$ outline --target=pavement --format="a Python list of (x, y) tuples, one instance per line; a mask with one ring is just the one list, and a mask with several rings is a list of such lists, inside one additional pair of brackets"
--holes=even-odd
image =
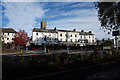
[[(70, 51), (64, 50), (50, 50), (49, 53), (45, 53), (44, 50), (32, 50), (26, 51), (24, 50), (22, 54), (22, 56), (36, 55), (47, 54), (57, 54), (66, 53), (71, 54), (82, 53), (80, 54), (95, 52), (92, 50), (68, 50)], [(16, 56), (20, 55), (21, 57), (20, 51), (15, 51), (17, 52), (12, 52), (6, 53), (8, 52), (0, 53), (0, 56)]]
[(24, 56), (34, 55), (47, 54), (51, 54), (51, 52), (47, 53), (44, 52), (44, 50), (31, 50), (27, 51), (23, 51), (23, 53), (21, 55), (20, 52), (21, 51), (11, 52), (12, 53), (8, 52), (10, 53), (4, 52), (5, 53), (0, 53), (0, 56), (22, 56), (20, 55)]
[[(19, 55), (20, 53), (20, 51), (15, 51), (17, 52), (6, 53), (8, 52), (4, 53), (0, 53), (0, 57), (2, 55)], [(40, 52), (33, 51), (29, 50), (31, 51), (23, 51), (23, 54), (27, 54), (32, 53), (33, 54), (34, 53), (38, 53)]]

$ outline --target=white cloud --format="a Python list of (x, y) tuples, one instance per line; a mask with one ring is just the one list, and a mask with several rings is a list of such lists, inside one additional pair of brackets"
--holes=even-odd
[(89, 16), (85, 17), (78, 17), (70, 18), (62, 19), (58, 20), (50, 21), (51, 24), (57, 24), (55, 23), (60, 24), (72, 23), (77, 24), (75, 23), (79, 23), (82, 24), (80, 23), (89, 24), (94, 24), (92, 23), (97, 24), (98, 24), (97, 18), (95, 17), (90, 17), (92, 16), (88, 17)]
[(2, 0), (2, 2), (38, 2), (40, 0)]
[(116, 2), (120, 1), (120, 0), (2, 0), (2, 2), (95, 2), (99, 1), (106, 2), (115, 2), (118, 1)]
[(56, 23), (60, 24), (61, 22), (62, 24), (66, 23), (64, 24), (69, 23), (82, 23), (91, 24), (95, 23), (93, 24), (98, 24), (99, 23), (98, 20), (97, 15), (97, 11), (94, 9), (82, 9), (78, 10), (74, 10), (66, 12), (62, 11), (60, 12), (56, 12), (60, 14), (52, 15), (50, 15), (54, 17), (59, 16), (76, 16), (74, 17), (66, 18), (50, 21), (51, 24), (55, 24), (53, 23), (57, 24)]
[(89, 4), (89, 7), (93, 6), (93, 4), (87, 2), (85, 3), (79, 3), (69, 6), (73, 8), (74, 7), (88, 7)]
[[(50, 16), (48, 16), (49, 18), (57, 17), (57, 16), (77, 16), (78, 17), (78, 16), (81, 16), (82, 17), (91, 15), (90, 16), (95, 16), (97, 12), (95, 11), (95, 9), (77, 9), (77, 10), (72, 10), (67, 12), (66, 11), (58, 11), (56, 10), (55, 13)], [(55, 14), (56, 13), (56, 14)], [(84, 15), (85, 14), (85, 15)]]
[[(76, 29), (79, 31), (83, 30), (87, 31), (91, 31), (95, 34), (97, 38), (101, 39), (105, 37), (105, 38), (107, 37), (111, 37), (113, 36), (106, 34), (108, 33), (104, 33), (104, 30), (99, 30), (100, 26), (100, 22), (98, 21), (97, 12), (95, 9), (89, 9), (91, 10), (87, 9), (85, 9), (80, 11), (74, 10), (73, 11), (66, 13), (61, 13), (60, 15), (77, 15), (76, 17), (68, 18), (66, 18), (55, 20), (48, 22), (48, 26), (50, 26), (47, 28), (52, 28), (57, 27), (59, 29), (66, 29), (71, 30), (75, 28)], [(56, 14), (58, 15), (60, 14)]]
[(32, 29), (32, 25), (33, 25), (37, 17), (38, 18), (44, 17), (44, 14), (45, 12), (41, 7), (39, 3), (22, 2), (8, 2), (10, 3), (5, 3), (1, 4), (5, 7), (5, 15), (9, 20), (9, 24), (8, 22), (7, 27), (11, 27), (15, 29), (15, 30), (19, 30), (20, 28), (26, 30), (26, 32), (28, 32), (30, 36), (32, 34), (32, 30), (30, 29)]

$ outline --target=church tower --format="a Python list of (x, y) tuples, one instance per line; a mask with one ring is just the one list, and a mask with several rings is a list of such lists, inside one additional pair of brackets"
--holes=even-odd
[(43, 21), (43, 18), (41, 21), (41, 29), (46, 29), (46, 27), (47, 21)]

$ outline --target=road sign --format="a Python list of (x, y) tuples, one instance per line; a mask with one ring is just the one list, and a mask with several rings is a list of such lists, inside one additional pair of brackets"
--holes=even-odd
[(25, 41), (28, 42), (28, 40)]
[(120, 30), (116, 30), (118, 31), (113, 31), (112, 34), (112, 36), (116, 36), (120, 35)]

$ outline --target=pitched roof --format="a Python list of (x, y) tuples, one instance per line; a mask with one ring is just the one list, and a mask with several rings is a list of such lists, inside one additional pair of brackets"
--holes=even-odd
[(83, 35), (94, 35), (94, 34), (87, 32), (81, 32), (78, 34)]
[(78, 33), (82, 35), (95, 35), (89, 32), (83, 32), (70, 30), (61, 30), (57, 29), (57, 31), (68, 32), (74, 32)]
[(57, 31), (52, 29), (43, 29), (35, 28), (34, 27), (33, 32), (48, 32), (53, 33), (57, 33)]
[(92, 33), (86, 32), (82, 32), (70, 30), (66, 30), (56, 29), (57, 30), (51, 29), (43, 29), (35, 28), (34, 27), (33, 32), (44, 32), (57, 33), (58, 31), (65, 32), (76, 32), (82, 35), (94, 35)]
[(2, 33), (16, 33), (16, 31), (12, 28), (0, 28), (1, 31), (2, 29)]
[(75, 32), (80, 33), (77, 31), (69, 30), (65, 30), (57, 29), (57, 31), (66, 32)]

